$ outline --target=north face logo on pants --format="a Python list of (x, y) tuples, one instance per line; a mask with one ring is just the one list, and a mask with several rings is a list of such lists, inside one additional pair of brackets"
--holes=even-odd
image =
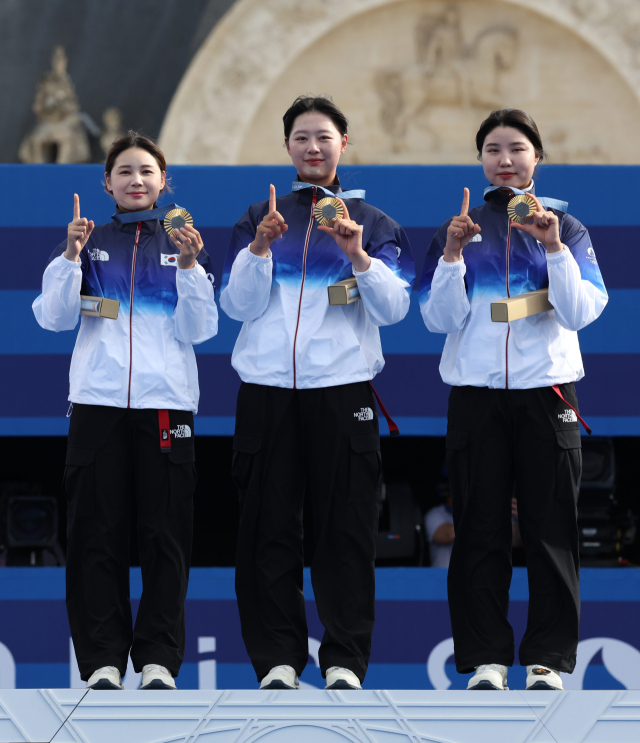
[(577, 422), (577, 417), (575, 411), (571, 410), (567, 410), (562, 413), (558, 414), (558, 418), (565, 423), (570, 423)]
[(174, 429), (171, 430), (171, 435), (175, 438), (188, 438), (192, 436), (192, 432), (190, 426), (185, 424), (186, 425), (179, 425)]
[(361, 422), (366, 421), (373, 420), (374, 415), (372, 409), (368, 407), (364, 407), (358, 412), (354, 413), (354, 417), (355, 417)]

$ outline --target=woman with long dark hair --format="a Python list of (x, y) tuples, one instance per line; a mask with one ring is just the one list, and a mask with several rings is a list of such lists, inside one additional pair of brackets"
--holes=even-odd
[[(315, 550), (311, 574), (319, 615), (325, 630), (319, 653), (320, 668), (329, 688), (360, 688), (368, 666), (374, 618), (375, 581), (374, 566), (378, 510), (378, 482), (381, 474), (379, 432), (372, 380), (384, 365), (378, 327), (399, 322), (408, 312), (414, 267), (408, 242), (401, 227), (381, 211), (364, 203), (364, 192), (342, 191), (335, 169), (348, 144), (347, 119), (328, 98), (305, 96), (298, 98), (283, 116), (285, 143), (298, 174), (291, 193), (278, 198), (272, 185), (269, 200), (252, 205), (235, 226), (224, 272), (220, 306), (231, 317), (244, 323), (234, 349), (232, 362), (241, 377), (234, 441), (233, 477), (239, 491), (241, 511), (236, 568), (236, 587), (244, 640), (262, 688), (295, 689), (309, 656), (303, 589), (302, 510), (305, 489), (312, 509)], [(329, 305), (327, 286), (355, 277), (360, 299), (344, 305)], [(321, 225), (315, 217), (323, 199), (340, 198), (344, 213)]]
[[(519, 649), (520, 662), (527, 667), (526, 689), (562, 689), (561, 672), (571, 672), (575, 666), (580, 609), (578, 536), (576, 507), (581, 473), (580, 417), (574, 383), (585, 376), (576, 332), (597, 319), (608, 300), (587, 229), (567, 212), (567, 203), (535, 197), (534, 170), (545, 154), (537, 126), (528, 114), (515, 108), (494, 111), (482, 124), (476, 136), (478, 155), (490, 185), (485, 190), (485, 204), (469, 210), (470, 194), (465, 188), (461, 212), (442, 225), (431, 243), (420, 283), (421, 313), (429, 331), (448, 334), (439, 370), (445, 383), (452, 385), (449, 401), (447, 437), (447, 466), (453, 499), (455, 538), (448, 575), (449, 599), (457, 669), (461, 673), (476, 672), (469, 682), (469, 689), (503, 689), (514, 658), (513, 632), (507, 618), (511, 572), (511, 500), (515, 489), (529, 580), (529, 611), (527, 629)], [(491, 302), (546, 288), (553, 309), (510, 322), (492, 322)], [(520, 224), (509, 218), (507, 207), (514, 195), (530, 195), (536, 204), (530, 221)]]

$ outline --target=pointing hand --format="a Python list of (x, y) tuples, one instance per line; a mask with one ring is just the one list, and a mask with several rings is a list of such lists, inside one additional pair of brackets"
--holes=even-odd
[(276, 210), (276, 190), (274, 185), (270, 185), (269, 211), (258, 226), (254, 240), (250, 246), (251, 252), (261, 257), (266, 257), (272, 244), (276, 239), (280, 239), (288, 229), (284, 219), (280, 213)]
[(67, 247), (64, 256), (69, 260), (75, 262), (79, 262), (79, 255), (86, 244), (94, 228), (94, 222), (80, 217), (80, 203), (78, 194), (74, 194), (73, 220), (68, 224)]
[(468, 215), (470, 199), (470, 193), (468, 188), (464, 188), (462, 205), (460, 214), (453, 217), (447, 231), (447, 238), (444, 250), (444, 260), (447, 262), (456, 262), (461, 260), (462, 256), (462, 250), (481, 230), (480, 226), (474, 223)]

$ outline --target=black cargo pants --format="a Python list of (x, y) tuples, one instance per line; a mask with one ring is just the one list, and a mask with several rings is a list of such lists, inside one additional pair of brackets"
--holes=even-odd
[[(116, 666), (124, 675), (130, 651), (135, 672), (147, 664), (161, 664), (177, 677), (184, 656), (185, 636), (184, 604), (187, 590), (191, 554), (193, 521), (193, 497), (196, 481), (192, 412), (170, 409), (171, 453), (161, 453), (158, 411), (75, 404), (71, 416), (64, 482), (68, 502), (67, 607), (72, 637), (82, 679), (87, 680), (94, 671), (103, 666)], [(132, 623), (129, 588), (129, 549), (132, 499), (137, 503), (139, 546), (143, 589), (134, 630)]]
[[(512, 390), (466, 387), (453, 387), (449, 400), (447, 438), (447, 468), (452, 491), (455, 537), (448, 577), (448, 592), (457, 670), (462, 673), (471, 672), (477, 665), (495, 663), (510, 666), (514, 660), (514, 634), (507, 618), (511, 577), (511, 497), (516, 489), (520, 529), (528, 567), (529, 601), (527, 629), (518, 651), (521, 665), (542, 664), (567, 673), (575, 667), (580, 614), (577, 503), (582, 464), (580, 430), (576, 416), (551, 388)], [(564, 398), (578, 411), (574, 384), (559, 385)]]
[(243, 383), (239, 392), (233, 458), (233, 477), (239, 493), (241, 511), (236, 566), (236, 589), (244, 641), (259, 681), (276, 665), (291, 665), (300, 676), (308, 660), (308, 639), (303, 590), (303, 530), (302, 511), (306, 487), (313, 512), (315, 551), (311, 574), (319, 616), (325, 630), (319, 653), (322, 675), (331, 666), (347, 667), (363, 681), (368, 665), (374, 621), (375, 581), (375, 542), (378, 520), (378, 486), (381, 470), (378, 422), (372, 389), (368, 381), (332, 387), (298, 390)]

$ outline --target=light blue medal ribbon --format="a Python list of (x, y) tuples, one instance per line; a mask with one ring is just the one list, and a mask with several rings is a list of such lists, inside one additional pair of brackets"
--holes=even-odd
[(181, 207), (175, 203), (149, 210), (145, 210), (134, 212), (117, 212), (111, 216), (122, 224), (126, 224), (136, 222), (147, 221), (155, 219), (163, 220), (168, 212), (174, 209), (181, 209)]
[[(565, 213), (568, 213), (568, 202), (548, 197), (538, 197), (536, 194), (536, 197), (541, 204), (545, 207), (556, 209)], [(505, 188), (508, 188), (515, 195), (531, 195), (531, 186), (529, 189), (523, 190), (508, 186), (496, 186), (492, 185), (484, 188), (484, 195), (485, 199), (488, 194), (493, 191)]]
[(327, 196), (342, 199), (357, 199), (361, 201), (365, 200), (366, 191), (362, 189), (357, 189), (335, 193), (324, 187), (299, 181), (294, 181), (292, 184), (292, 191), (299, 191), (305, 189), (314, 187), (324, 192)]

